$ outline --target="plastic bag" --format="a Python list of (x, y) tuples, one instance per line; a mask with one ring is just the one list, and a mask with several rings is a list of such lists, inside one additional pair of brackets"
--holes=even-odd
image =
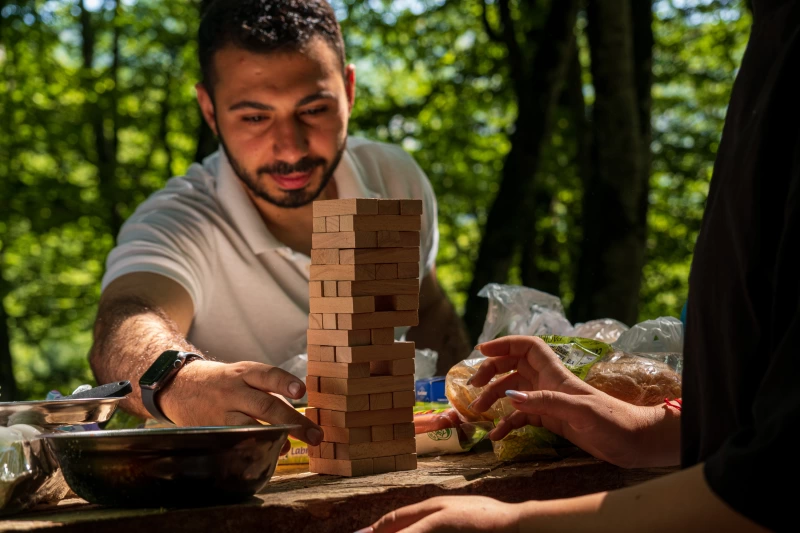
[(646, 406), (657, 405), (664, 402), (665, 398), (672, 399), (681, 398), (682, 382), (680, 373), (673, 365), (679, 362), (680, 354), (661, 353), (649, 354), (630, 354), (618, 351), (593, 366), (586, 378), (585, 382), (616, 398), (635, 405)]
[(51, 453), (44, 439), (38, 437), (43, 432), (42, 428), (21, 424), (17, 424), (9, 427), (0, 427), (0, 515), (22, 511), (40, 503), (55, 502), (67, 496), (71, 491), (64, 478), (58, 463)]
[(577, 447), (566, 439), (542, 427), (528, 425), (521, 428), (513, 430), (501, 440), (492, 442), (493, 451), (498, 460), (505, 461), (519, 461), (559, 457), (565, 455), (567, 451), (574, 451)]
[(614, 319), (604, 318), (589, 321), (585, 323), (576, 323), (573, 329), (570, 333), (570, 336), (598, 340), (609, 344), (616, 342), (622, 333), (629, 330), (627, 325)]
[(683, 354), (683, 325), (681, 321), (673, 317), (659, 317), (653, 320), (648, 320), (635, 325), (621, 335), (617, 341), (612, 344), (615, 350), (630, 353), (640, 352), (645, 353), (659, 352)]
[(547, 293), (523, 286), (496, 284), (492, 283), (485, 286), (479, 291), (478, 295), (489, 299), (487, 315), (482, 332), (479, 338), (479, 344), (499, 337), (510, 335), (531, 335), (568, 334), (573, 327), (566, 318), (560, 298)]

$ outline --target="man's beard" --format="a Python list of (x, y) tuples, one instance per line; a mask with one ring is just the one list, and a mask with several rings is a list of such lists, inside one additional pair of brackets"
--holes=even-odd
[[(284, 208), (297, 208), (307, 205), (319, 197), (330, 181), (340, 161), (345, 148), (344, 143), (329, 166), (325, 167), (326, 161), (322, 158), (305, 157), (294, 163), (279, 161), (274, 164), (258, 168), (255, 177), (243, 167), (232, 155), (220, 133), (219, 138), (223, 148), (234, 171), (241, 180), (254, 195), (276, 206)], [(278, 198), (270, 194), (266, 186), (261, 186), (257, 177), (262, 174), (273, 174), (284, 175), (298, 172), (307, 173), (312, 171), (318, 167), (323, 167), (323, 174), (319, 186), (313, 190), (303, 189), (283, 191), (283, 196)]]

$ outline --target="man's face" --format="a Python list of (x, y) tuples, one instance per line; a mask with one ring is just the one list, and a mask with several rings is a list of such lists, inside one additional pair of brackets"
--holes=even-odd
[(338, 163), (345, 146), (348, 121), (353, 102), (354, 88), (354, 72), (351, 66), (342, 74), (341, 65), (333, 49), (322, 39), (313, 39), (302, 51), (290, 51), (261, 54), (230, 46), (218, 51), (213, 58), (216, 77), (212, 99), (203, 86), (198, 84), (198, 99), (206, 119), (219, 138), (236, 173), (254, 195), (278, 206), (290, 208), (303, 206), (314, 200), (326, 186)]

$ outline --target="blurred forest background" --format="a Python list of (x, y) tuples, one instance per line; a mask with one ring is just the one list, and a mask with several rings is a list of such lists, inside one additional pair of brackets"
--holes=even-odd
[[(359, 86), (350, 133), (402, 145), (427, 172), (439, 197), (441, 241), (437, 267), (442, 282), (476, 338), (484, 322), (486, 301), (476, 294), (488, 282), (522, 284), (561, 296), (572, 322), (609, 316), (631, 323), (659, 316), (679, 316), (686, 297), (689, 268), (732, 84), (749, 34), (751, 12), (743, 0), (331, 0), (343, 27), (349, 60), (357, 66)], [(201, 0), (0, 0), (0, 385), (3, 399), (39, 399), (54, 388), (66, 394), (81, 383), (95, 383), (86, 362), (105, 258), (122, 223), (143, 199), (217, 147), (201, 120), (193, 89), (198, 77), (196, 33), (202, 7)]]

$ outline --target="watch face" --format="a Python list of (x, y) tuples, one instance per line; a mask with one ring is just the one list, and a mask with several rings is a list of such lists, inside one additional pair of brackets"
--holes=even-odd
[(140, 386), (152, 386), (163, 380), (174, 368), (174, 364), (178, 359), (178, 351), (167, 351), (160, 355), (158, 359), (145, 372), (139, 381)]

